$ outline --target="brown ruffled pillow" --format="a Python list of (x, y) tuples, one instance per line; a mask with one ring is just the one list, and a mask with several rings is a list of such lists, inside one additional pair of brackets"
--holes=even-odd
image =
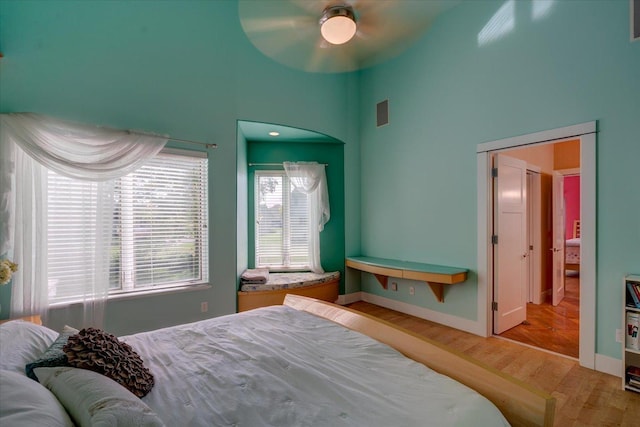
[(96, 328), (87, 328), (81, 330), (75, 335), (70, 336), (63, 350), (67, 357), (69, 366), (91, 370), (107, 376), (123, 386), (140, 398), (144, 397), (152, 388), (154, 384), (154, 378), (150, 371), (144, 366), (141, 358), (127, 343), (121, 342), (113, 335)]

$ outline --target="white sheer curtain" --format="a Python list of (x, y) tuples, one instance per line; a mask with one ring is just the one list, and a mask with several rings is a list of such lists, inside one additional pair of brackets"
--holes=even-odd
[(0, 153), (2, 157), (0, 176), (0, 254), (11, 255), (19, 267), (12, 282), (11, 317), (33, 314), (46, 316), (48, 301), (47, 252), (47, 169), (72, 178), (98, 182), (98, 211), (96, 221), (100, 228), (96, 235), (95, 264), (86, 266), (88, 281), (83, 299), (85, 326), (102, 327), (106, 298), (108, 294), (108, 272), (109, 254), (105, 249), (109, 246), (113, 213), (112, 180), (125, 175), (141, 166), (160, 151), (166, 143), (168, 137), (138, 134), (126, 131), (72, 123), (32, 113), (0, 114)]
[(324, 272), (320, 260), (320, 237), (319, 233), (324, 229), (324, 225), (329, 221), (330, 217), (329, 197), (326, 179), (325, 166), (314, 162), (284, 162), (283, 167), (292, 184), (298, 189), (309, 195), (310, 201), (309, 241), (310, 255), (309, 253), (311, 271), (318, 273)]

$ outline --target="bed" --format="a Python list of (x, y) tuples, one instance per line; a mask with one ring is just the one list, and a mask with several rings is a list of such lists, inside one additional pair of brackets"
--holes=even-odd
[[(553, 426), (555, 399), (549, 395), (415, 334), (396, 328), (391, 324), (337, 305), (301, 296), (287, 295), (283, 306), (274, 306), (119, 338), (139, 354), (155, 377), (155, 385), (142, 399), (126, 397), (127, 389), (95, 372), (62, 366), (35, 368), (44, 387), (20, 373), (21, 366), (54, 339), (55, 334), (41, 326), (29, 326), (37, 337), (28, 349), (9, 349), (18, 342), (25, 342), (27, 333), (16, 334), (17, 321), (0, 326), (1, 415), (15, 415), (7, 405), (21, 405), (32, 412), (40, 406), (26, 401), (45, 391), (53, 396), (48, 414), (68, 413), (77, 425), (162, 426), (470, 426)], [(49, 420), (41, 425), (66, 425)], [(8, 324), (13, 330), (3, 330)]]
[(580, 220), (574, 220), (573, 233), (573, 238), (566, 240), (565, 247), (565, 270), (579, 271), (580, 267), (580, 253), (581, 249), (580, 228)]

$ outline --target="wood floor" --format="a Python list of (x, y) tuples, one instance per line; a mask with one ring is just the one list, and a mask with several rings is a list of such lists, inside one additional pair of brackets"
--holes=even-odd
[(580, 367), (577, 361), (494, 337), (484, 338), (418, 318), (361, 301), (350, 305), (352, 309), (368, 313), (447, 345), (465, 353), (497, 369), (546, 391), (557, 399), (556, 407), (555, 426), (561, 427), (594, 426), (605, 427), (609, 426), (634, 427), (640, 426), (640, 394), (621, 390), (621, 378)]
[(527, 319), (524, 323), (502, 333), (500, 337), (506, 338), (576, 358), (579, 358), (579, 317), (580, 283), (579, 276), (566, 276), (565, 281), (565, 297), (557, 306), (553, 306), (549, 300), (541, 304), (527, 304)]

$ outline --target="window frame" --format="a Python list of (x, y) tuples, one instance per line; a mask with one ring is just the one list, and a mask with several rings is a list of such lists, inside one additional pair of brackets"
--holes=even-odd
[[(306, 244), (307, 261), (304, 265), (300, 264), (287, 265), (287, 259), (291, 260), (291, 253), (286, 253), (286, 248), (292, 246), (291, 241), (291, 220), (290, 215), (283, 215), (282, 221), (283, 225), (282, 236), (288, 240), (288, 245), (284, 244), (282, 258), (284, 263), (280, 265), (268, 265), (259, 263), (260, 252), (259, 249), (259, 228), (260, 214), (259, 210), (260, 204), (260, 177), (272, 177), (277, 176), (282, 178), (283, 191), (282, 204), (282, 208), (291, 212), (291, 183), (289, 178), (284, 170), (274, 169), (263, 169), (254, 171), (253, 187), (254, 199), (253, 213), (254, 217), (254, 261), (254, 268), (267, 268), (271, 271), (278, 272), (297, 272), (310, 271), (309, 261), (310, 251), (310, 245), (308, 241)], [(307, 220), (309, 220), (310, 213), (308, 200), (307, 203)], [(285, 185), (288, 185), (289, 191), (284, 191)]]
[[(210, 281), (211, 277), (210, 268), (211, 238), (210, 234), (211, 230), (209, 225), (210, 211), (209, 177), (210, 169), (208, 153), (205, 151), (201, 151), (164, 147), (157, 156), (182, 156), (195, 159), (199, 159), (203, 161), (199, 182), (202, 186), (201, 191), (200, 213), (198, 225), (200, 237), (195, 244), (201, 246), (198, 250), (200, 266), (200, 277), (192, 280), (184, 280), (163, 284), (136, 287), (134, 281), (127, 286), (122, 278), (122, 271), (118, 272), (120, 279), (118, 288), (109, 288), (106, 296), (108, 300), (135, 298), (151, 294), (191, 291), (211, 288)], [(81, 293), (73, 296), (54, 298), (48, 292), (49, 307), (69, 305), (86, 299), (85, 295)], [(122, 217), (117, 226), (114, 222), (111, 233), (114, 233), (116, 228), (122, 225)], [(136, 172), (136, 171), (117, 179), (121, 180), (126, 179)], [(121, 254), (118, 262), (121, 267), (123, 262)], [(133, 242), (130, 250), (135, 251), (135, 246)], [(116, 216), (116, 209), (114, 208), (113, 216)], [(48, 276), (46, 280), (52, 280)], [(47, 231), (47, 241), (49, 236)], [(49, 170), (48, 174), (53, 173)], [(111, 247), (113, 248), (113, 241)]]

